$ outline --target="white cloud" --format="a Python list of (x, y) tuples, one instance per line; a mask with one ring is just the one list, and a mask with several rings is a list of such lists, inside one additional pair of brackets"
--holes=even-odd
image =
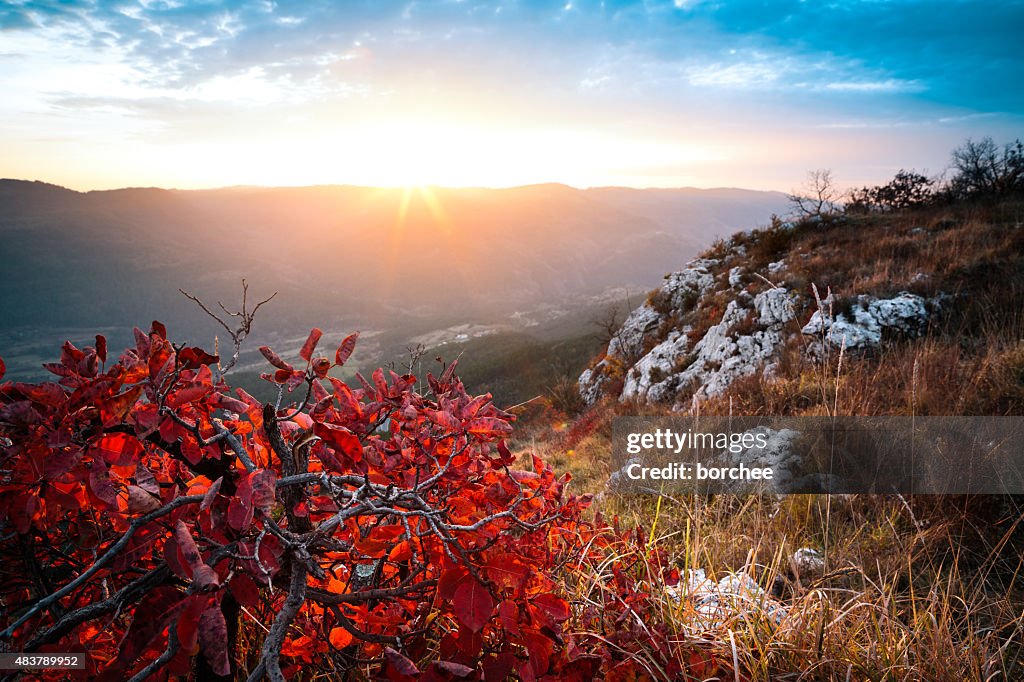
[(843, 92), (868, 93), (914, 93), (923, 91), (926, 87), (918, 80), (904, 80), (892, 78), (881, 80), (857, 81), (842, 81), (830, 82), (825, 85), (825, 89), (832, 91)]
[(704, 66), (694, 66), (686, 69), (686, 74), (689, 84), (700, 87), (707, 87), (746, 88), (770, 85), (779, 81), (785, 69), (766, 62), (758, 61), (729, 64), (716, 63)]

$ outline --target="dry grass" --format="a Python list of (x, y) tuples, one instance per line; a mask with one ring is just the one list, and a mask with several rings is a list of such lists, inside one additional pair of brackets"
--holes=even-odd
[[(611, 498), (604, 511), (617, 514), (623, 527), (639, 525), (654, 538), (647, 548), (625, 544), (609, 561), (569, 580), (575, 605), (605, 607), (606, 593), (599, 587), (610, 578), (601, 572), (614, 562), (630, 566), (655, 597), (649, 611), (638, 615), (648, 626), (665, 625), (675, 646), (668, 655), (663, 646), (640, 647), (632, 653), (654, 679), (666, 679), (666, 655), (688, 658), (692, 651), (710, 652), (719, 663), (718, 679), (791, 680), (1018, 680), (1024, 674), (1022, 552), (1019, 510), (999, 503), (987, 510), (989, 524), (976, 526), (979, 512), (963, 500), (922, 500), (869, 496), (836, 498), (820, 496), (756, 497), (721, 496), (667, 501), (657, 511), (652, 498)], [(787, 611), (778, 625), (751, 609), (750, 615), (710, 630), (703, 627), (688, 602), (667, 597), (660, 570), (646, 561), (654, 548), (666, 551), (678, 569), (704, 568), (714, 580), (730, 571), (743, 570), (764, 586), (775, 585)], [(819, 547), (826, 533), (831, 539), (823, 575), (800, 579), (787, 559), (801, 546)], [(585, 633), (588, 623), (582, 619), (576, 630)]]
[[(623, 544), (617, 558), (631, 564), (657, 598), (645, 622), (667, 626), (680, 657), (688, 650), (711, 651), (721, 665), (716, 680), (1024, 680), (1024, 515), (1020, 499), (1009, 497), (794, 496), (662, 498), (605, 496), (598, 505), (605, 517), (618, 516), (623, 527), (640, 525), (652, 540), (645, 548)], [(726, 394), (701, 404), (701, 413), (753, 415), (1024, 415), (1024, 208), (1017, 202), (995, 206), (975, 205), (860, 218), (829, 226), (803, 225), (788, 233), (772, 229), (733, 241), (747, 246), (752, 271), (785, 256), (788, 268), (778, 276), (811, 300), (811, 283), (847, 297), (865, 293), (883, 296), (906, 290), (926, 296), (950, 295), (931, 328), (921, 338), (893, 340), (871, 353), (810, 359), (806, 351), (812, 340), (793, 333), (781, 353), (773, 379), (756, 376), (737, 381)], [(664, 550), (679, 569), (704, 568), (711, 575), (744, 570), (766, 589), (775, 588), (789, 613), (778, 626), (754, 617), (708, 633), (696, 630), (692, 609), (665, 595), (660, 573), (646, 561), (653, 550)], [(606, 402), (555, 429), (536, 426), (531, 442), (544, 456), (574, 473), (577, 490), (599, 491), (611, 468), (610, 423), (616, 415), (667, 414), (670, 407)], [(607, 563), (566, 578), (575, 604), (601, 606)], [(788, 558), (801, 546), (826, 551), (825, 575), (806, 581), (795, 574)], [(667, 679), (664, 652), (652, 646), (633, 653), (654, 679)]]

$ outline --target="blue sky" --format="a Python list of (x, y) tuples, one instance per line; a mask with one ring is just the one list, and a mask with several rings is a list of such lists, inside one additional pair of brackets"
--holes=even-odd
[(554, 181), (578, 185), (739, 186), (788, 190), (798, 185), (809, 168), (829, 167), (845, 186), (882, 181), (902, 167), (941, 173), (953, 147), (969, 136), (1011, 141), (1024, 131), (1024, 2), (930, 2), (871, 0), (849, 2), (653, 0), (634, 2), (575, 0), (551, 2), (453, 0), (441, 2), (327, 1), (4, 2), (0, 7), (0, 112), (0, 176), (48, 180), (81, 189), (136, 185), (206, 187), (239, 184), (315, 184), (319, 183), (501, 185)]

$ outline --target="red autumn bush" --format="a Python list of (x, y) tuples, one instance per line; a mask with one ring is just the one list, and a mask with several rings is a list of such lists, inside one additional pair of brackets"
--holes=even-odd
[[(429, 395), (416, 392), (417, 378), (378, 370), (352, 387), (328, 373), (351, 355), (357, 337), (347, 337), (331, 358), (315, 354), (321, 332), (315, 328), (300, 351), (299, 367), (262, 347), (282, 395), (303, 396), (287, 405), (262, 404), (242, 389), (231, 389), (217, 367), (218, 359), (199, 348), (171, 344), (163, 326), (155, 322), (117, 361), (108, 362), (105, 338), (82, 350), (66, 342), (59, 362), (45, 366), (58, 380), (35, 384), (7, 382), (0, 385), (0, 628), (0, 644), (10, 651), (85, 651), (89, 675), (111, 680), (193, 673), (206, 678), (250, 672), (249, 679), (285, 679), (307, 664), (337, 670), (367, 664), (375, 675), (394, 680), (591, 678), (602, 659), (568, 642), (563, 627), (572, 615), (553, 578), (568, 561), (580, 562), (582, 535), (594, 536), (579, 518), (588, 501), (566, 493), (551, 469), (534, 457), (531, 472), (512, 468), (514, 458), (503, 443), (513, 417), (494, 406), (488, 395), (471, 397), (454, 373), (454, 362), (438, 378), (428, 375)], [(268, 621), (240, 629), (255, 613)]]

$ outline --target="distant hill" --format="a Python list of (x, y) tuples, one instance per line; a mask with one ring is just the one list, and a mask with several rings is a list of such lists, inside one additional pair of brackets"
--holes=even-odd
[(182, 287), (208, 300), (235, 301), (240, 278), (247, 277), (255, 293), (280, 292), (260, 324), (267, 333), (316, 325), (401, 330), (406, 337), (461, 322), (513, 324), (513, 313), (570, 306), (614, 288), (647, 289), (718, 237), (760, 223), (787, 209), (784, 194), (730, 189), (641, 190), (617, 188), (579, 189), (553, 184), (501, 189), (381, 189), (347, 186), (284, 188), (231, 188), (201, 191), (137, 188), (83, 193), (39, 182), (0, 179), (0, 353), (16, 371), (22, 367), (11, 347), (109, 329), (116, 336), (155, 318), (210, 339), (214, 330), (177, 290)]

